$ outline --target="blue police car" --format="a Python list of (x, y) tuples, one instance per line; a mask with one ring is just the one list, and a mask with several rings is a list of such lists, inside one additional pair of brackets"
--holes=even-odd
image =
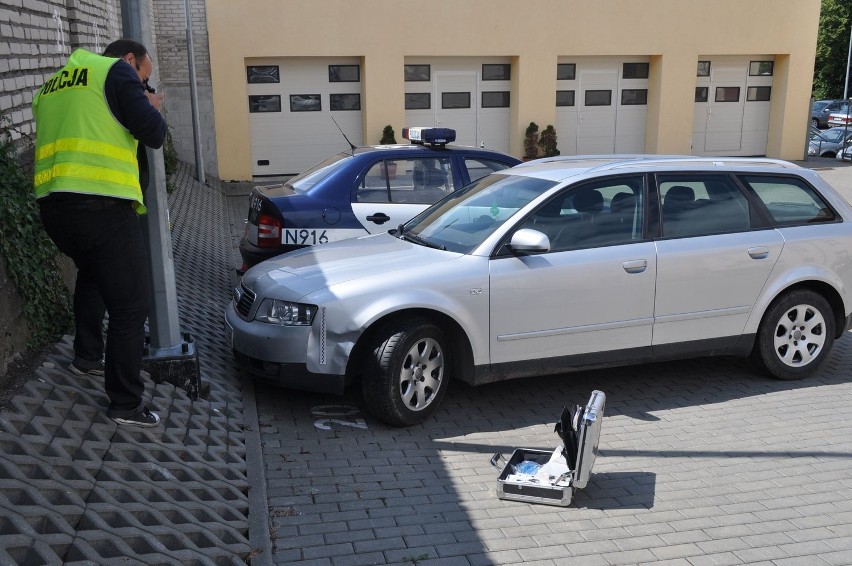
[(412, 144), (358, 147), (335, 155), (282, 184), (255, 187), (251, 195), (245, 234), (240, 243), (243, 271), (264, 260), (295, 249), (389, 230), (409, 220), (430, 205), (457, 189), (491, 173), (521, 163), (517, 158), (491, 150), (449, 145), (455, 138), (455, 131), (447, 128), (404, 128), (402, 134)]

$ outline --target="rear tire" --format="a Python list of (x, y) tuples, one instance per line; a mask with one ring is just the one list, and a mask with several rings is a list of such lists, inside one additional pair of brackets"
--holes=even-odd
[(824, 361), (833, 344), (835, 331), (834, 316), (829, 304), (822, 296), (812, 291), (804, 290), (797, 290), (785, 294), (778, 298), (766, 312), (760, 325), (752, 357), (767, 374), (777, 379), (786, 380), (802, 379), (814, 373)]
[(812, 123), (813, 127), (818, 129), (819, 127), (819, 120), (816, 118), (812, 118)]
[(396, 321), (382, 328), (369, 348), (363, 368), (362, 389), (364, 402), (369, 412), (381, 421), (394, 426), (407, 426), (422, 423), (437, 409), (447, 389), (451, 356), (448, 340), (439, 327), (425, 319), (418, 318), (407, 321)]

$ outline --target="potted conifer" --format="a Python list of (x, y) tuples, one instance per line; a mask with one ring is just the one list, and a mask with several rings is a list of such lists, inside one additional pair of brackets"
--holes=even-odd
[(555, 129), (552, 125), (548, 125), (541, 133), (539, 139), (539, 145), (542, 151), (543, 157), (551, 157), (558, 156), (560, 153), (557, 147), (557, 137)]
[(523, 142), (524, 150), (523, 160), (527, 161), (538, 158), (539, 146), (538, 144), (539, 140), (539, 127), (535, 122), (530, 122), (529, 126), (526, 128), (525, 137)]

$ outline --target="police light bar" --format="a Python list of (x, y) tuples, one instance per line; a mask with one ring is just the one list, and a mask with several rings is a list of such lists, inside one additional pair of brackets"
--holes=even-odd
[(420, 144), (424, 144), (443, 145), (455, 141), (456, 137), (456, 130), (447, 128), (419, 127), (402, 128), (402, 137), (409, 140), (411, 143)]

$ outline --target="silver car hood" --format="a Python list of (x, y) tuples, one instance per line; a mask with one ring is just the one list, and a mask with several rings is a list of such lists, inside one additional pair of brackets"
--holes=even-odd
[(381, 233), (304, 248), (260, 263), (246, 272), (242, 279), (244, 285), (259, 297), (296, 298), (333, 285), (366, 277), (384, 276), (394, 271), (416, 267), (421, 270), (425, 266), (450, 260), (459, 257), (463, 254), (438, 250), (399, 239), (387, 233)]

